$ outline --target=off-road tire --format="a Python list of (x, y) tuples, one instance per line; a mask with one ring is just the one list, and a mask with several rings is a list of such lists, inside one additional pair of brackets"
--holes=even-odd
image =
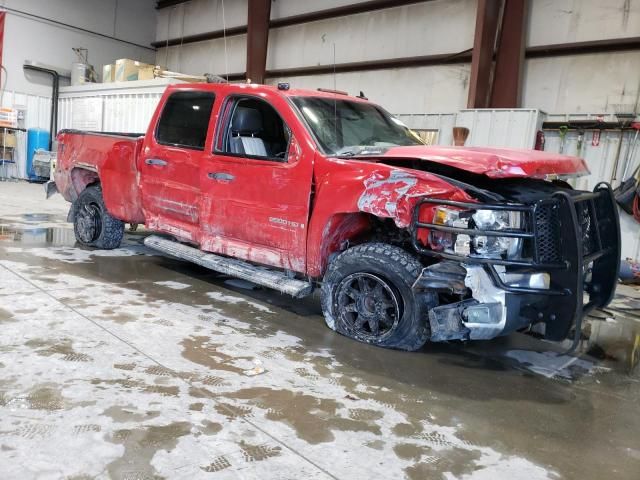
[(76, 239), (81, 245), (102, 249), (114, 249), (120, 246), (124, 233), (124, 222), (111, 216), (106, 208), (102, 194), (101, 185), (91, 185), (81, 192), (78, 198), (74, 203), (74, 231)]
[[(321, 304), (327, 326), (339, 333), (359, 341), (389, 348), (411, 351), (417, 350), (423, 346), (431, 335), (427, 312), (437, 304), (437, 295), (433, 293), (415, 293), (412, 289), (412, 285), (418, 277), (423, 267), (415, 257), (398, 247), (383, 243), (367, 243), (350, 248), (339, 255), (331, 262), (324, 276), (321, 292)], [(374, 279), (381, 279), (391, 287), (402, 307), (401, 316), (395, 325), (384, 338), (373, 338), (358, 333), (357, 328), (352, 328), (338, 304), (339, 287), (355, 274), (372, 275)]]

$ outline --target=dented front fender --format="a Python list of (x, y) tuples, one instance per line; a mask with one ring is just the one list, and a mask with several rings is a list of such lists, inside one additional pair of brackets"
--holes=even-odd
[(426, 197), (463, 201), (474, 201), (463, 190), (440, 177), (426, 172), (395, 167), (383, 164), (356, 160), (330, 159), (324, 159), (316, 163), (316, 191), (311, 214), (307, 243), (308, 261), (308, 274), (313, 277), (321, 276), (326, 268), (327, 260), (332, 253), (348, 243), (350, 239), (363, 234), (369, 221), (366, 217), (370, 215), (385, 219), (392, 219), (398, 228), (407, 228), (411, 223), (414, 208), (419, 199)]
[(392, 169), (388, 171), (376, 171), (363, 180), (364, 189), (357, 200), (357, 206), (360, 211), (384, 218), (392, 218), (398, 227), (405, 228), (410, 225), (414, 207), (418, 199), (424, 197), (431, 197), (460, 200), (469, 198), (462, 190), (448, 183), (441, 178), (424, 172), (409, 171), (402, 169)]

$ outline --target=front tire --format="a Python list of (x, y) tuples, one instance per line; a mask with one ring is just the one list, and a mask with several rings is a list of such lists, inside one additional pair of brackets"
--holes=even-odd
[(422, 270), (422, 266), (416, 258), (400, 248), (382, 243), (368, 243), (351, 248), (340, 254), (329, 266), (324, 278), (322, 288), (322, 309), (327, 325), (339, 333), (359, 341), (389, 348), (411, 351), (421, 348), (430, 336), (428, 310), (437, 304), (437, 296), (433, 293), (414, 293), (412, 286)]
[(81, 245), (102, 249), (114, 249), (120, 246), (124, 233), (124, 222), (111, 216), (108, 212), (105, 206), (100, 185), (91, 185), (81, 192), (78, 198), (74, 204), (74, 231), (76, 239)]

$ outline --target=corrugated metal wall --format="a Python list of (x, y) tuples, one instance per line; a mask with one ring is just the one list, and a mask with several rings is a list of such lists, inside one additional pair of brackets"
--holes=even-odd
[(73, 97), (61, 98), (59, 104), (59, 129), (71, 128), (110, 132), (145, 133), (152, 116), (161, 97), (162, 93), (141, 93), (139, 94), (118, 94), (102, 95), (98, 97)]
[[(24, 128), (28, 129), (33, 128), (41, 128), (49, 131), (50, 124), (51, 98), (43, 96), (31, 95), (13, 91), (3, 91), (0, 103), (3, 108), (15, 108), (24, 112)], [(6, 166), (8, 176), (18, 178), (27, 178), (26, 169), (27, 136), (25, 132), (16, 132), (17, 140), (17, 146), (15, 150), (14, 159), (17, 164)]]
[[(626, 159), (633, 142), (633, 132), (627, 131), (621, 136), (620, 130), (601, 130), (599, 141), (594, 141), (594, 131), (586, 130), (582, 135), (581, 141), (579, 132), (571, 131), (567, 132), (562, 150), (564, 154), (580, 156), (585, 159), (591, 173), (589, 176), (582, 177), (571, 182), (576, 188), (588, 190), (593, 189), (597, 183), (603, 181), (610, 182), (615, 188), (624, 180), (623, 175), (625, 171), (628, 178), (640, 163), (640, 143), (627, 164)], [(622, 238), (622, 257), (640, 260), (640, 225), (631, 216), (620, 210)], [(562, 141), (558, 131), (545, 131), (545, 151), (559, 152)]]
[(157, 79), (150, 81), (129, 82), (110, 84), (97, 84), (62, 88), (59, 101), (59, 129), (79, 129), (110, 132), (145, 133), (157, 105), (167, 85), (181, 82), (177, 80), (167, 79)]
[[(73, 128), (101, 131), (114, 131), (134, 133), (144, 133), (162, 93), (168, 84), (181, 82), (174, 80), (156, 80), (151, 83), (116, 85), (109, 89), (109, 84), (99, 84), (80, 87), (62, 87), (58, 107), (58, 129)], [(3, 91), (0, 101), (2, 107), (15, 108), (24, 112), (24, 129), (41, 128), (49, 131), (50, 125), (51, 97), (33, 95), (12, 91)], [(17, 163), (7, 167), (7, 172), (10, 177), (26, 179), (27, 136), (25, 132), (17, 132), (17, 146), (14, 157)]]

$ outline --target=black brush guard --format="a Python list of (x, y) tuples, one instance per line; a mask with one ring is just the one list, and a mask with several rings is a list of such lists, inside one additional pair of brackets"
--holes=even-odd
[[(581, 337), (583, 316), (595, 308), (605, 306), (612, 300), (618, 279), (620, 256), (620, 230), (618, 213), (612, 189), (607, 183), (600, 183), (590, 192), (559, 190), (548, 197), (530, 204), (520, 203), (473, 203), (425, 198), (418, 201), (414, 210), (411, 228), (413, 247), (421, 254), (468, 264), (482, 265), (496, 286), (513, 295), (526, 295), (536, 307), (531, 322), (542, 321), (546, 322), (545, 337), (552, 340), (563, 340), (568, 337), (571, 328), (575, 327), (572, 349), (577, 345)], [(421, 229), (474, 236), (488, 236), (518, 238), (529, 244), (529, 255), (522, 259), (486, 258), (472, 255), (468, 256), (428, 249), (417, 238)], [(526, 219), (525, 226), (519, 229), (491, 230), (459, 228), (419, 221), (420, 208), (426, 203), (472, 210), (522, 211)], [(497, 265), (506, 266), (508, 273), (548, 273), (550, 277), (549, 290), (506, 284), (495, 269)], [(585, 292), (590, 297), (585, 304)]]

